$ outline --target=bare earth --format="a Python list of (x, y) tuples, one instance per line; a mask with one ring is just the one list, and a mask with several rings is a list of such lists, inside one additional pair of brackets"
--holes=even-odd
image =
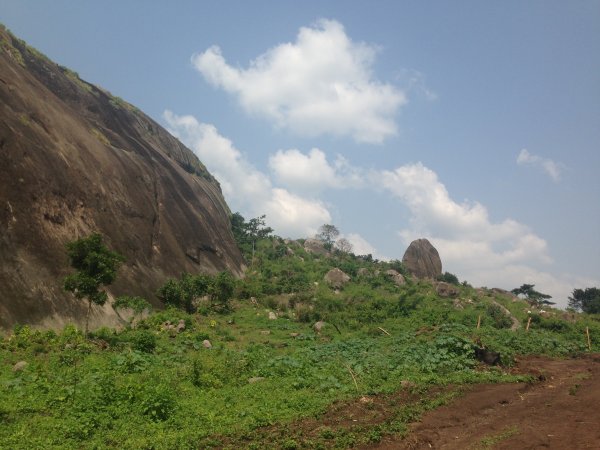
[(367, 447), (374, 449), (476, 449), (485, 448), (508, 449), (600, 449), (600, 353), (576, 359), (556, 360), (539, 357), (529, 357), (518, 362), (517, 372), (535, 374), (541, 381), (533, 384), (476, 385), (464, 395), (447, 405), (425, 414), (419, 422), (412, 425), (410, 434), (404, 439), (388, 437), (376, 445)]

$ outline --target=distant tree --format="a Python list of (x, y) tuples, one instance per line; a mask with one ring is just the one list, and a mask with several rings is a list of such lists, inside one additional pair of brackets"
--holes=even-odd
[(325, 224), (320, 227), (317, 235), (316, 236), (317, 239), (322, 241), (330, 250), (340, 233), (337, 227), (333, 225), (329, 224)]
[(115, 252), (110, 251), (102, 242), (102, 237), (98, 232), (87, 237), (71, 242), (66, 245), (71, 265), (77, 272), (64, 278), (63, 287), (66, 291), (73, 293), (77, 299), (88, 299), (88, 309), (86, 314), (85, 333), (88, 334), (89, 320), (92, 304), (103, 305), (107, 299), (107, 293), (99, 288), (112, 284), (116, 278), (118, 268), (124, 260), (123, 256)]
[(535, 306), (540, 307), (544, 305), (552, 305), (556, 303), (547, 300), (553, 297), (549, 296), (551, 295), (544, 294), (535, 290), (533, 284), (524, 284), (520, 287), (511, 290), (512, 293), (516, 295), (522, 295), (531, 305)]
[(441, 275), (438, 276), (436, 280), (441, 281), (458, 286), (461, 285), (457, 276), (449, 272), (446, 272)]
[(582, 289), (574, 289), (572, 294), (569, 298), (569, 307), (591, 314), (600, 314), (600, 289), (595, 287)]
[(353, 249), (353, 247), (351, 243), (345, 238), (341, 238), (336, 241), (335, 246), (340, 252), (345, 253), (351, 253)]
[(273, 228), (266, 226), (266, 214), (246, 221), (240, 213), (236, 212), (231, 216), (230, 220), (234, 237), (240, 249), (245, 253), (252, 253), (252, 259), (254, 259), (254, 254), (257, 240), (268, 238), (273, 234)]

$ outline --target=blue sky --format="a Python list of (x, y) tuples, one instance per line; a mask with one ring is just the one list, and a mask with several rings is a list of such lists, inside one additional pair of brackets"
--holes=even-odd
[(532, 282), (563, 306), (573, 287), (600, 286), (600, 1), (435, 2), (403, 1), (212, 1), (164, 2), (132, 1), (0, 0), (0, 21), (21, 38), (86, 79), (131, 102), (180, 137), (218, 177), (230, 207), (248, 218), (267, 213), (267, 220), (281, 236), (304, 237), (326, 222), (335, 224), (354, 245), (355, 253), (371, 253), (382, 258), (401, 258), (408, 243), (415, 237), (428, 237), (438, 249), (445, 269), (474, 284), (509, 288)]

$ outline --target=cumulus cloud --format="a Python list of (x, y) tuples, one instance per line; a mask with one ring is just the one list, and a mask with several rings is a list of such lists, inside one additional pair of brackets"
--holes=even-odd
[(353, 248), (352, 252), (356, 255), (366, 255), (371, 254), (375, 258), (381, 260), (390, 260), (391, 258), (382, 254), (369, 242), (363, 237), (359, 234), (355, 233), (348, 233), (341, 236), (349, 241)]
[(537, 235), (525, 225), (511, 219), (495, 222), (491, 221), (486, 208), (477, 202), (467, 202), (459, 203), (453, 200), (443, 183), (439, 180), (436, 173), (419, 163), (402, 166), (392, 171), (383, 171), (372, 174), (372, 180), (378, 180), (383, 187), (408, 207), (411, 216), (410, 226), (397, 232), (406, 246), (416, 238), (427, 237), (440, 252), (444, 268), (475, 285), (511, 289), (525, 283), (535, 284), (538, 289), (553, 296), (553, 300), (563, 307), (567, 306), (567, 297), (575, 286), (594, 285), (594, 280), (584, 280), (569, 274), (549, 274), (552, 261), (546, 241)]
[(373, 46), (351, 40), (340, 23), (333, 20), (319, 20), (314, 26), (301, 28), (294, 43), (283, 43), (267, 51), (252, 61), (247, 69), (234, 67), (227, 63), (219, 47), (214, 46), (201, 53), (192, 56), (192, 63), (208, 82), (236, 97), (241, 105), (248, 113), (264, 117), (273, 122), (277, 127), (290, 130), (300, 135), (313, 137), (319, 135), (350, 136), (359, 142), (380, 143), (397, 132), (394, 117), (400, 106), (407, 102), (405, 93), (393, 85), (380, 82), (374, 78), (372, 68), (378, 49)]
[[(566, 307), (568, 296), (575, 287), (599, 285), (600, 281), (580, 278), (570, 274), (550, 274), (551, 262), (547, 242), (526, 226), (512, 219), (492, 221), (485, 206), (477, 202), (455, 202), (435, 172), (420, 163), (403, 165), (393, 170), (374, 170), (370, 172), (354, 167), (340, 156), (331, 164), (322, 150), (314, 149), (305, 154), (295, 149), (277, 152), (268, 160), (276, 182), (286, 187), (276, 186), (269, 176), (255, 168), (230, 140), (222, 136), (213, 125), (201, 123), (191, 116), (178, 116), (166, 110), (164, 117), (171, 131), (192, 149), (221, 183), (225, 197), (232, 208), (250, 217), (266, 214), (269, 225), (279, 234), (292, 237), (306, 237), (314, 234), (320, 225), (331, 222), (332, 218), (325, 204), (306, 192), (329, 188), (340, 189), (352, 187), (387, 192), (409, 209), (410, 220), (397, 234), (405, 247), (416, 238), (427, 237), (440, 252), (444, 268), (475, 285), (511, 289), (525, 283), (535, 284), (537, 289), (552, 296), (559, 306)], [(353, 246), (354, 254), (370, 254), (379, 259), (390, 259), (378, 252), (377, 248), (360, 235), (351, 231), (343, 235)]]
[(276, 178), (281, 184), (296, 189), (308, 191), (317, 191), (327, 188), (359, 187), (363, 185), (363, 178), (360, 170), (352, 167), (346, 159), (338, 154), (333, 164), (329, 163), (324, 152), (314, 147), (307, 155), (296, 149), (280, 150), (269, 158), (269, 165)]
[(532, 165), (540, 168), (555, 182), (560, 181), (561, 173), (564, 168), (564, 164), (536, 155), (532, 154), (526, 149), (522, 149), (517, 158), (517, 165)]
[(314, 234), (321, 224), (331, 222), (331, 216), (325, 205), (317, 199), (301, 197), (284, 189), (275, 187), (268, 176), (255, 168), (230, 140), (220, 135), (215, 126), (199, 122), (192, 116), (179, 116), (167, 110), (163, 116), (168, 125), (170, 132), (192, 149), (220, 183), (229, 206), (247, 216), (252, 218), (266, 213), (268, 222), (279, 234), (294, 237), (303, 237)]

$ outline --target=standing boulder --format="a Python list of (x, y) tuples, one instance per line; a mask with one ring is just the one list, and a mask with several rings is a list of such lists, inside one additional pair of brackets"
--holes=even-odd
[(338, 268), (334, 268), (329, 271), (324, 277), (324, 279), (332, 288), (337, 289), (341, 289), (346, 283), (350, 281), (350, 277), (348, 275)]
[(305, 240), (304, 244), (304, 248), (306, 252), (314, 254), (320, 256), (326, 256), (330, 254), (325, 245), (323, 241), (316, 239), (310, 238)]
[(411, 274), (420, 279), (427, 278), (435, 279), (442, 274), (442, 263), (438, 252), (427, 239), (419, 239), (412, 242), (407, 249), (403, 257), (402, 262), (406, 268)]

